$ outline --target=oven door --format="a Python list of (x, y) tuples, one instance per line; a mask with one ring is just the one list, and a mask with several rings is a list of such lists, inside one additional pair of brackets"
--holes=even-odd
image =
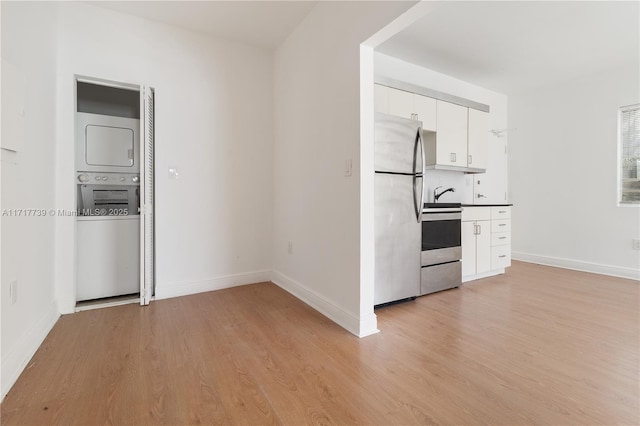
[(425, 212), (422, 217), (422, 241), (421, 264), (423, 266), (433, 265), (460, 260), (462, 252), (461, 249), (461, 212)]

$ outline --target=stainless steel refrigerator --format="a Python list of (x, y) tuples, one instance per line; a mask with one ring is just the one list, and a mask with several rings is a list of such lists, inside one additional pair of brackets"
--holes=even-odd
[(375, 270), (374, 306), (418, 296), (420, 292), (421, 221), (422, 217), (424, 185), (424, 153), (422, 141), (422, 122), (376, 113), (375, 128)]

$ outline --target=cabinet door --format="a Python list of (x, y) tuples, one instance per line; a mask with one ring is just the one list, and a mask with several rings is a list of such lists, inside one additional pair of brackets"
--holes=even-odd
[(436, 100), (428, 97), (416, 94), (414, 97), (414, 111), (417, 115), (417, 119), (423, 123), (423, 130), (433, 131), (435, 132), (437, 128)]
[(488, 151), (488, 113), (469, 108), (468, 111), (468, 152), (467, 163), (469, 167), (486, 169), (487, 165)]
[(462, 222), (461, 228), (462, 256), (462, 276), (474, 275), (476, 272), (476, 247), (475, 222)]
[(388, 88), (389, 94), (389, 114), (409, 119), (413, 119), (414, 109), (414, 94), (412, 93), (392, 88)]
[(491, 270), (491, 221), (479, 221), (476, 222), (478, 229), (476, 237), (476, 273), (480, 274)]
[(442, 165), (447, 165), (467, 167), (467, 134), (468, 108), (438, 100), (437, 103), (437, 144), (436, 163)]
[(389, 87), (385, 86), (374, 84), (374, 108), (375, 112), (381, 112), (379, 113), (389, 114)]

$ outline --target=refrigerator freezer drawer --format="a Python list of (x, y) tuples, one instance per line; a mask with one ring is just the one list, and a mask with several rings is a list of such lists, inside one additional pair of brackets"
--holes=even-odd
[(461, 262), (459, 261), (432, 266), (423, 267), (421, 270), (421, 295), (429, 294), (435, 292), (460, 286), (461, 282)]

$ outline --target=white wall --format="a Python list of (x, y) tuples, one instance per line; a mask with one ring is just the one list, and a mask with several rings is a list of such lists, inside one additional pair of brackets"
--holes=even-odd
[[(47, 212), (55, 206), (55, 176), (53, 159), (55, 154), (55, 85), (56, 51), (55, 7), (48, 3), (1, 2), (2, 76), (2, 93), (6, 94), (8, 86), (17, 83), (8, 79), (7, 67), (14, 67), (25, 84), (24, 100), (24, 138), (20, 152), (2, 151), (1, 204), (3, 209), (44, 209), (47, 213), (45, 217), (2, 216), (2, 239), (1, 334), (1, 396), (4, 397), (59, 316), (54, 289), (54, 217)], [(18, 282), (17, 301), (13, 305), (9, 296), (9, 283), (14, 280)], [(6, 122), (11, 109), (2, 109), (2, 123)]]
[(515, 128), (510, 137), (510, 190), (513, 203), (513, 258), (640, 279), (640, 252), (632, 250), (632, 239), (640, 239), (640, 209), (636, 207), (617, 207), (617, 119), (619, 107), (640, 102), (639, 68), (637, 63), (632, 66), (582, 78), (534, 92), (510, 97), (509, 126)]
[[(413, 3), (389, 2), (319, 2), (300, 25), (277, 50), (275, 56), (275, 103), (273, 280), (353, 333), (361, 336), (377, 331), (372, 304), (361, 307), (360, 238), (360, 44), (409, 7)], [(344, 177), (344, 161), (352, 160), (353, 172), (351, 177)], [(287, 241), (292, 241), (293, 253), (288, 255)]]
[[(427, 171), (424, 200), (433, 201), (433, 189), (438, 186), (456, 187), (456, 193), (448, 193), (440, 200), (450, 202), (458, 202), (469, 204), (503, 203), (508, 202), (507, 189), (507, 158), (505, 149), (507, 145), (508, 136), (498, 138), (492, 134), (489, 134), (487, 173), (469, 175), (458, 172), (437, 170)], [(450, 76), (386, 55), (376, 52), (374, 56), (375, 77), (386, 77), (485, 104), (490, 106), (489, 129), (507, 129), (507, 96), (454, 78)], [(475, 196), (479, 193), (488, 197), (479, 199)]]
[[(59, 3), (59, 24), (58, 99), (57, 201), (59, 208), (75, 209), (74, 187), (73, 114), (74, 74), (153, 86), (156, 91), (156, 246), (157, 277), (156, 296), (161, 298), (268, 280), (271, 268), (272, 208), (273, 83), (272, 52), (261, 48), (216, 39), (78, 2)], [(73, 218), (59, 218), (57, 226), (57, 288), (62, 312), (72, 312), (75, 305), (74, 269), (75, 230)], [(168, 180), (168, 167), (176, 167), (181, 175), (177, 180)]]

